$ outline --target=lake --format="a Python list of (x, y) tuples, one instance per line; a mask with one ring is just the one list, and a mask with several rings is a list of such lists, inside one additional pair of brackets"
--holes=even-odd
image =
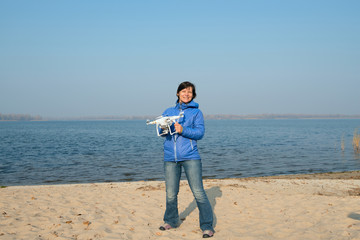
[[(150, 180), (163, 180), (163, 139), (157, 136), (155, 126), (147, 126), (143, 120), (131, 120), (127, 121), (46, 121), (40, 122), (0, 122), (0, 185), (31, 185), (129, 181)], [(203, 178), (233, 178), (290, 174), (330, 172), (360, 170), (360, 155), (353, 150), (352, 141), (354, 130), (360, 126), (360, 119), (327, 119), (291, 120), (205, 120), (206, 132), (204, 138), (197, 143), (203, 163)]]

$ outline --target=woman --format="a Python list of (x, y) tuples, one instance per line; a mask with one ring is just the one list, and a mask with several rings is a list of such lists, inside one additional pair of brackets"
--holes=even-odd
[(212, 237), (214, 233), (213, 224), (213, 212), (209, 201), (203, 187), (202, 176), (202, 165), (200, 156), (198, 152), (197, 141), (203, 137), (205, 131), (204, 124), (203, 113), (198, 109), (199, 105), (192, 100), (196, 97), (196, 92), (194, 84), (187, 82), (182, 82), (177, 89), (177, 95), (178, 99), (175, 107), (168, 108), (163, 114), (163, 116), (175, 116), (183, 112), (183, 117), (179, 119), (176, 123), (171, 126), (172, 132), (176, 130), (177, 133), (172, 135), (169, 133), (165, 135), (164, 148), (164, 164), (166, 187), (166, 210), (164, 216), (164, 223), (159, 229), (164, 231), (179, 226), (178, 200), (178, 196), (181, 174), (183, 168), (189, 184), (198, 206), (199, 212), (200, 227), (203, 232), (203, 238), (207, 238)]

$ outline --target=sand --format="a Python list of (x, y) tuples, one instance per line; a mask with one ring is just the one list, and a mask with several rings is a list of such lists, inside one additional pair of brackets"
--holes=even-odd
[[(191, 192), (186, 181), (182, 181), (179, 196), (179, 206), (182, 222), (179, 228), (163, 232), (159, 230), (165, 208), (165, 197), (164, 182), (134, 182), (36, 186), (14, 186), (0, 189), (0, 239), (127, 239), (201, 239), (202, 235), (198, 224), (198, 211)], [(360, 239), (360, 172), (331, 174), (327, 177), (323, 175), (297, 175), (276, 177), (237, 179), (205, 180), (204, 185), (215, 213), (215, 234), (212, 239), (266, 240), (271, 239), (337, 239)]]

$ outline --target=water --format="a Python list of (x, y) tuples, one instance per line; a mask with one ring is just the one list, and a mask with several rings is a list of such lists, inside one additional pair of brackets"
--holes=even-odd
[[(156, 136), (155, 127), (146, 125), (144, 121), (63, 121), (33, 122), (0, 122), (0, 185), (28, 185), (130, 181), (147, 180), (163, 180), (163, 154), (162, 147), (163, 139)], [(206, 136), (198, 143), (201, 156), (203, 160), (203, 174), (205, 178), (228, 178), (290, 174), (356, 170), (360, 170), (360, 155), (353, 152), (352, 139), (355, 128), (360, 127), (360, 120), (206, 120)], [(341, 147), (342, 138), (345, 146), (344, 152)]]

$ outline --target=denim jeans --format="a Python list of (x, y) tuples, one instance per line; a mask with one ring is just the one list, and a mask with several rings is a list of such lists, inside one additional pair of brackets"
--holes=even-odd
[(213, 211), (207, 196), (203, 187), (202, 174), (202, 165), (201, 160), (185, 160), (187, 161), (175, 162), (164, 162), (165, 177), (166, 185), (166, 210), (164, 216), (164, 222), (168, 223), (173, 227), (177, 227), (179, 224), (178, 201), (178, 195), (180, 183), (181, 173), (183, 168), (187, 178), (189, 185), (194, 196), (199, 210), (199, 215), (200, 227), (202, 231), (209, 230), (213, 231)]

